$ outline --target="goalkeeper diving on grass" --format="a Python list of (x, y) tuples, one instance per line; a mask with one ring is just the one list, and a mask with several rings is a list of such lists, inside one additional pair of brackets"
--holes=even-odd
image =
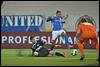
[(55, 52), (51, 52), (51, 50), (44, 45), (49, 44), (45, 41), (47, 40), (40, 40), (42, 39), (36, 40), (32, 37), (30, 37), (30, 41), (31, 39), (33, 46), (32, 44), (31, 50), (32, 48), (32, 56), (40, 57), (44, 57), (57, 56), (65, 57), (64, 53)]

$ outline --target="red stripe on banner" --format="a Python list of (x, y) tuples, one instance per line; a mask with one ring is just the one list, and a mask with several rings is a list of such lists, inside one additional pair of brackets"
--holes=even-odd
[[(30, 40), (30, 36), (34, 36), (35, 39), (39, 39), (39, 38), (47, 40), (48, 43), (51, 43), (51, 32), (1, 32), (1, 48), (31, 48), (32, 45)], [(72, 49), (73, 48), (77, 48), (77, 46), (74, 41), (75, 33), (76, 32), (67, 32), (68, 36), (69, 34), (69, 38), (71, 45), (73, 45)], [(94, 46), (90, 45), (88, 44), (90, 43), (86, 43), (84, 46), (84, 48), (94, 48)], [(62, 43), (60, 38), (59, 38), (57, 43), (55, 44), (58, 45), (63, 45), (65, 47), (63, 44), (65, 43)]]

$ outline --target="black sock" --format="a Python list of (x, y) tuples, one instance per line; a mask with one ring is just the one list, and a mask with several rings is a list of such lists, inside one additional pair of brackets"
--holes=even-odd
[(64, 55), (58, 52), (55, 52), (55, 55), (64, 57)]
[(49, 49), (53, 50), (54, 49), (54, 45), (51, 45), (51, 48)]

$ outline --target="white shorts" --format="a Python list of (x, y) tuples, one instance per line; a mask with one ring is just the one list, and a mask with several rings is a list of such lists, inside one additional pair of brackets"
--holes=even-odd
[(60, 30), (58, 31), (52, 31), (52, 40), (55, 40), (58, 36), (62, 34), (62, 32), (66, 32), (64, 30)]

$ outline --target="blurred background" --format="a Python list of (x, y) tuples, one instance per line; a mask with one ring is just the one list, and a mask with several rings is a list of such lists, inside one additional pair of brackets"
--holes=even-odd
[[(68, 14), (69, 15), (66, 21), (66, 22), (63, 27), (69, 32), (75, 31), (75, 24), (78, 18), (83, 15), (88, 15), (94, 18), (95, 21), (97, 26), (97, 31), (99, 31), (99, 1), (2, 1), (1, 4), (2, 2), (1, 11), (1, 16), (6, 15), (42, 15), (44, 19), (45, 18), (48, 18), (46, 17), (51, 16), (55, 15), (55, 14), (57, 10), (61, 10), (63, 14), (64, 15)], [(51, 23), (44, 21), (43, 23), (43, 27), (39, 27), (41, 28), (37, 27), (35, 28), (35, 25), (34, 28), (36, 29), (32, 30), (32, 31), (36, 32), (43, 31), (51, 31)]]

